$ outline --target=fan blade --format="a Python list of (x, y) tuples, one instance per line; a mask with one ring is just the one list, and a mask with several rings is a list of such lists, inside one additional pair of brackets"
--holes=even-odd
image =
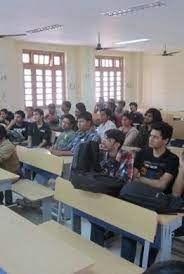
[(9, 34), (5, 35), (7, 34), (3, 35), (0, 35), (0, 38), (13, 37), (25, 36), (28, 34), (23, 33), (25, 34)]
[(177, 51), (173, 52), (168, 52), (168, 55), (172, 55), (180, 53), (180, 51)]

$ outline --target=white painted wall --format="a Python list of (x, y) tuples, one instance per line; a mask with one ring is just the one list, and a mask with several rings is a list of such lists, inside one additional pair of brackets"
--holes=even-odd
[[(94, 86), (95, 88), (94, 75), (95, 70), (94, 65), (94, 58), (96, 53), (93, 48), (89, 47), (69, 46), (22, 42), (11, 39), (1, 39), (0, 44), (0, 107), (6, 107), (12, 110), (23, 109), (24, 105), (23, 73), (22, 66), (22, 50), (27, 49), (64, 52), (66, 59), (66, 84), (68, 99), (72, 101), (73, 104), (80, 101), (85, 102), (89, 110), (92, 110), (95, 103), (95, 99)], [(125, 60), (125, 81), (124, 96), (127, 102), (133, 101), (137, 101), (141, 103), (142, 99), (142, 54), (138, 53), (129, 53), (119, 52), (105, 52), (105, 54), (116, 56), (123, 56)]]

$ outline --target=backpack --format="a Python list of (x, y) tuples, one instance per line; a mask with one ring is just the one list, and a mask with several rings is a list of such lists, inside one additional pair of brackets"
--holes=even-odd
[(20, 143), (24, 141), (25, 139), (25, 137), (21, 134), (23, 133), (13, 130), (8, 130), (8, 139), (12, 142), (19, 142)]
[(120, 193), (119, 198), (143, 207), (158, 212), (156, 213), (164, 214), (168, 214), (180, 212), (184, 212), (184, 210), (182, 210), (182, 207), (184, 207), (184, 199), (179, 197), (174, 197), (174, 196), (170, 194), (166, 194), (157, 188), (152, 187), (148, 185), (144, 184), (140, 182), (132, 182), (127, 184), (121, 189)]

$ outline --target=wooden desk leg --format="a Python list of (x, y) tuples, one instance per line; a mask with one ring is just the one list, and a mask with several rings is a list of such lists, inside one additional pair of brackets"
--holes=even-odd
[(77, 233), (80, 234), (81, 234), (81, 217), (75, 214), (74, 210), (72, 208), (72, 215), (71, 213), (72, 219), (72, 230)]
[(161, 225), (161, 247), (158, 255), (156, 259), (157, 262), (160, 262), (169, 260), (171, 256), (172, 242), (173, 235), (174, 231), (180, 227), (181, 227), (182, 223), (182, 218), (179, 218), (170, 223), (169, 224)]
[(52, 216), (52, 198), (45, 198), (47, 199), (43, 199), (42, 202), (42, 206), (43, 222), (45, 222), (51, 220)]

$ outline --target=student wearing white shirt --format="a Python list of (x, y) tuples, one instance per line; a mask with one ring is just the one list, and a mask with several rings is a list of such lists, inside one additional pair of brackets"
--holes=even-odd
[(100, 111), (101, 123), (99, 127), (97, 128), (97, 132), (101, 139), (103, 139), (105, 135), (105, 132), (110, 129), (116, 129), (116, 125), (111, 121), (112, 113), (109, 109), (105, 108)]

